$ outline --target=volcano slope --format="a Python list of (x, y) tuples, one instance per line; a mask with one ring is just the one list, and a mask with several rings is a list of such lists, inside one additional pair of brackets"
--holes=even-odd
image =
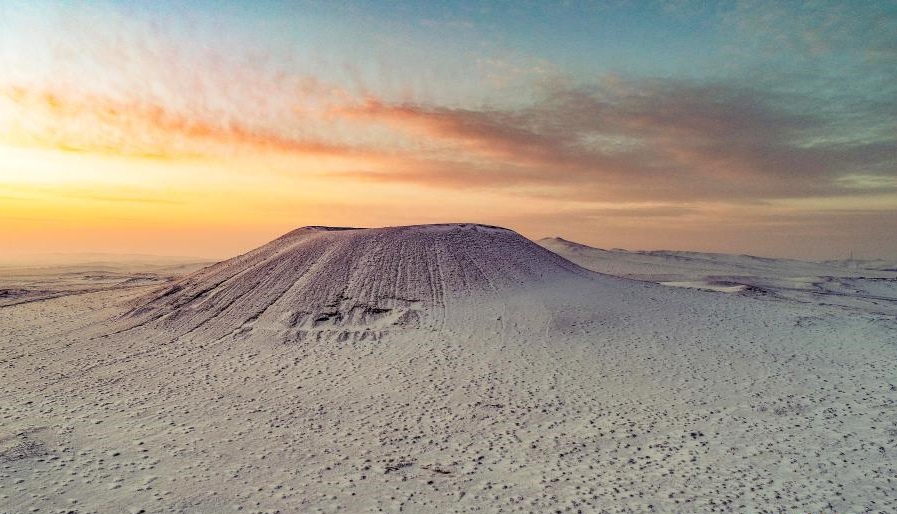
[(897, 509), (894, 456), (897, 451), (897, 332), (894, 317), (823, 305), (661, 286), (589, 272), (508, 230), (477, 225), (440, 225), (375, 229), (302, 228), (242, 256), (215, 265), (165, 285), (95, 292), (0, 308), (0, 512), (228, 512), (675, 512), (752, 511), (885, 512)]
[[(497, 298), (514, 289), (578, 277), (588, 277), (591, 273), (505, 229), (478, 225), (432, 225), (375, 229), (307, 227), (292, 232), (250, 253), (215, 265), (185, 278), (161, 294), (141, 299), (129, 316), (144, 324), (149, 323), (176, 334), (218, 338), (235, 327), (238, 333), (261, 331), (267, 340), (300, 341), (305, 339), (378, 340), (384, 333), (397, 328), (420, 328), (422, 310), (444, 314), (447, 304)], [(444, 321), (437, 318), (427, 320), (431, 329)]]

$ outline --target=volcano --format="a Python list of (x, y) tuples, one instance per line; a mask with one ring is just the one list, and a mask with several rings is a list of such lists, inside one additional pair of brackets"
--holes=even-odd
[(228, 333), (243, 336), (259, 329), (286, 341), (328, 337), (340, 339), (377, 339), (395, 327), (423, 328), (428, 311), (444, 311), (447, 304), (474, 301), (478, 298), (502, 297), (517, 291), (543, 287), (552, 283), (593, 278), (597, 275), (547, 250), (509, 229), (476, 224), (440, 224), (379, 228), (358, 228), (307, 226), (288, 233), (255, 250), (188, 275), (163, 291), (144, 297), (127, 316), (141, 324), (153, 323), (179, 335), (211, 331), (216, 338)]

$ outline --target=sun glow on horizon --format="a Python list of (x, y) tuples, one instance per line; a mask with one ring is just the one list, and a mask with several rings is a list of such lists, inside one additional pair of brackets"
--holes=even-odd
[[(770, 10), (786, 15), (790, 8), (768, 3), (706, 11), (684, 2), (672, 17), (666, 6), (548, 6), (537, 16), (524, 10), (414, 7), (388, 17), (364, 3), (331, 8), (303, 3), (194, 5), (103, 2), (89, 5), (37, 1), (0, 4), (0, 216), (6, 241), (0, 253), (128, 248), (139, 252), (227, 256), (305, 224), (372, 226), (449, 221), (475, 221), (508, 226), (532, 237), (559, 235), (597, 246), (688, 249), (815, 258), (841, 256), (848, 248), (872, 255), (897, 255), (897, 242), (884, 240), (873, 227), (897, 227), (897, 145), (888, 111), (897, 92), (890, 43), (897, 15), (872, 4), (855, 11), (857, 19), (877, 19), (881, 30), (861, 31), (847, 20), (832, 34), (801, 18), (766, 30), (789, 42), (770, 57), (756, 24)], [(811, 33), (830, 47), (807, 47), (797, 34)], [(218, 234), (211, 246), (201, 233)], [(602, 43), (613, 34), (617, 48)]]

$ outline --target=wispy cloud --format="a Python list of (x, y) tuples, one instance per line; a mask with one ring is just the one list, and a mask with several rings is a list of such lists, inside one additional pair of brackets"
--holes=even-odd
[(0, 135), (8, 143), (78, 152), (87, 152), (147, 158), (183, 158), (216, 156), (223, 158), (245, 151), (272, 151), (313, 155), (344, 155), (352, 152), (350, 148), (328, 143), (320, 139), (290, 134), (288, 130), (278, 130), (253, 124), (253, 120), (237, 116), (214, 120), (198, 112), (180, 111), (168, 105), (133, 99), (116, 99), (111, 97), (85, 94), (70, 90), (58, 91), (8, 86), (0, 89), (0, 107), (5, 115)]
[[(370, 176), (375, 179), (413, 181), (445, 185), (509, 187), (536, 185), (583, 197), (623, 196), (629, 198), (680, 199), (711, 198), (750, 199), (841, 194), (847, 189), (844, 177), (857, 173), (869, 177), (893, 177), (897, 163), (897, 134), (879, 133), (859, 141), (837, 132), (836, 123), (813, 112), (790, 110), (786, 96), (727, 83), (706, 84), (675, 80), (615, 80), (601, 87), (553, 88), (534, 104), (517, 110), (470, 109), (408, 104), (390, 105), (374, 99), (339, 110), (342, 115), (391, 125), (420, 138), (441, 140), (479, 164), (467, 173), (460, 170), (463, 160), (415, 170), (388, 170)], [(889, 180), (877, 179), (876, 185), (893, 188)], [(819, 138), (819, 134), (828, 134), (831, 139)]]
[(534, 195), (596, 200), (686, 201), (726, 199), (735, 201), (897, 191), (897, 134), (884, 128), (857, 127), (856, 123), (813, 108), (804, 98), (722, 81), (708, 82), (667, 79), (622, 79), (609, 77), (594, 85), (572, 86), (560, 83), (544, 88), (537, 99), (517, 108), (453, 107), (420, 103), (391, 103), (373, 96), (361, 99), (335, 91), (313, 77), (288, 78), (309, 109), (283, 95), (276, 101), (286, 107), (269, 116), (265, 110), (235, 108), (226, 116), (141, 98), (119, 98), (73, 90), (7, 85), (0, 88), (0, 112), (6, 119), (0, 137), (15, 144), (156, 159), (203, 157), (223, 158), (246, 153), (352, 158), (354, 165), (333, 172), (339, 177), (443, 187), (528, 191)]

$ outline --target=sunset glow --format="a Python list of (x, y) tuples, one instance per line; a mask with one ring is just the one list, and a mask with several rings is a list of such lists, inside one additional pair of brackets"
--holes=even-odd
[(50, 252), (108, 252), (227, 258), (301, 225), (377, 226), (448, 221), (473, 221), (507, 226), (531, 237), (559, 235), (601, 247), (686, 249), (810, 258), (839, 258), (853, 252), (873, 257), (897, 257), (897, 223), (897, 7), (893, 2), (811, 2), (793, 9), (778, 2), (616, 2), (532, 3), (451, 2), (447, 4), (275, 2), (12, 2), (0, 3), (0, 260)]

